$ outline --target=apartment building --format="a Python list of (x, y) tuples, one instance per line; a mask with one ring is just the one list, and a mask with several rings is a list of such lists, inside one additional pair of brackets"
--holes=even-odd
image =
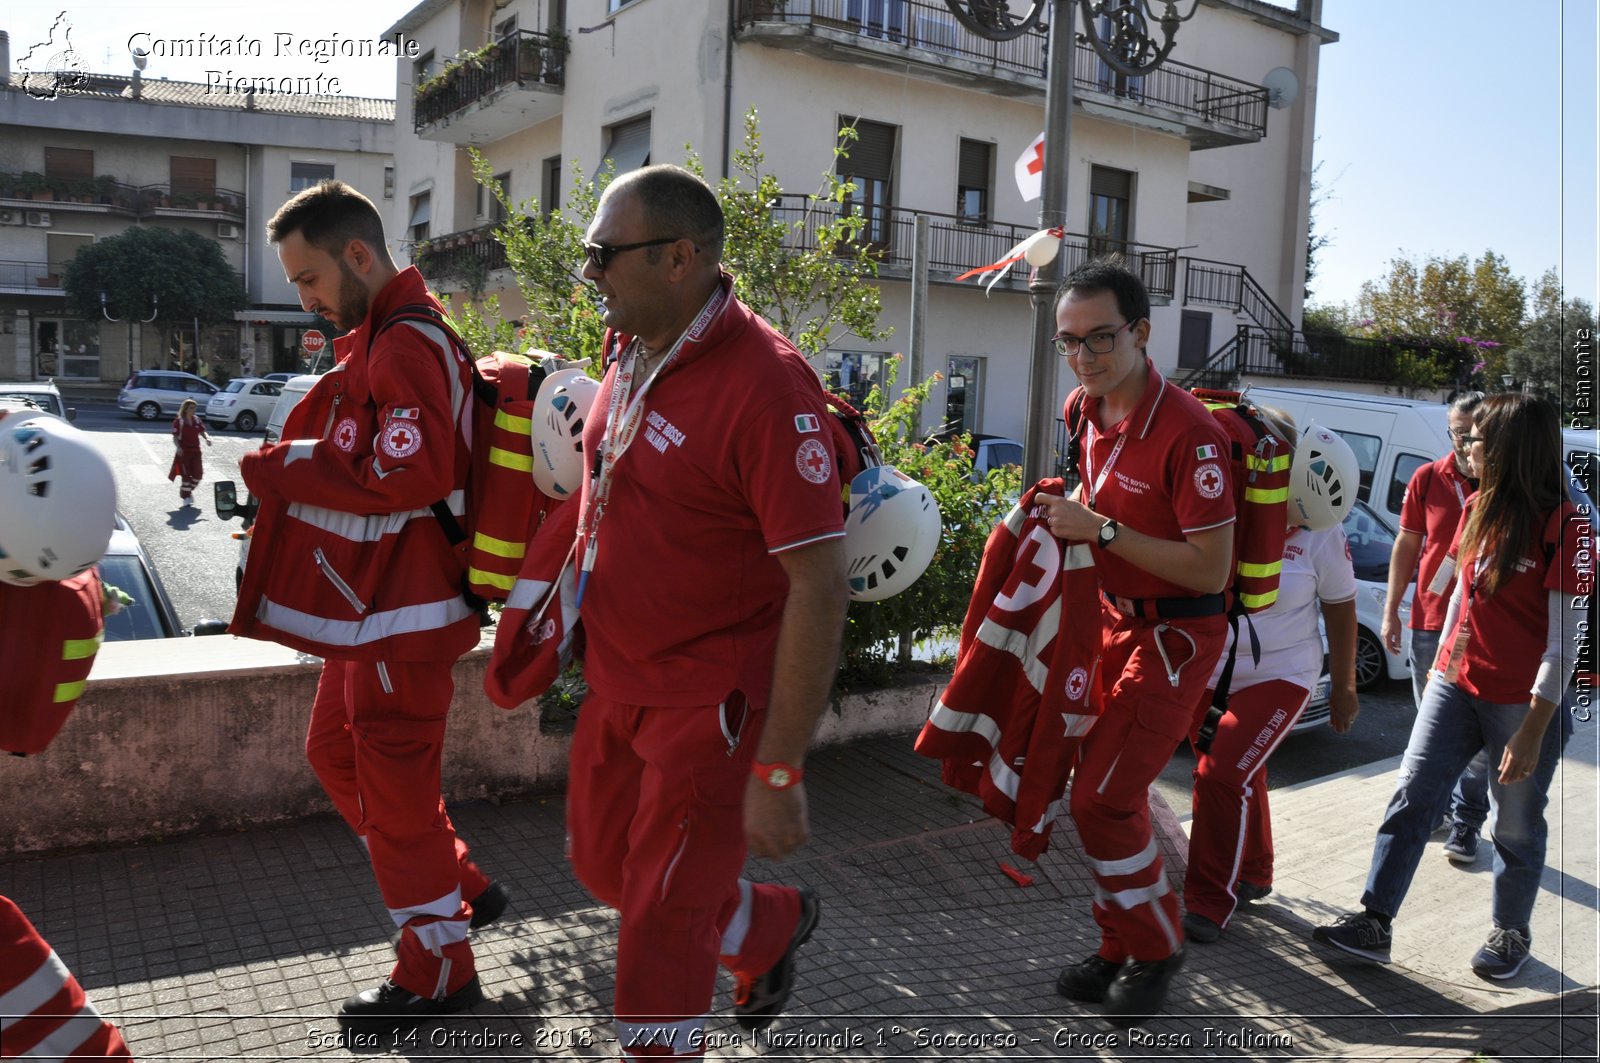
[[(937, 0), (427, 0), (390, 28), (419, 39), (425, 54), (398, 70), (393, 225), (410, 242), (428, 241), (417, 263), (441, 289), (481, 285), (520, 306), (488, 230), (498, 209), (472, 180), (465, 148), (482, 150), (515, 199), (559, 205), (574, 161), (590, 174), (608, 157), (620, 172), (651, 162), (679, 162), (691, 143), (713, 179), (725, 172), (748, 109), (759, 110), (767, 165), (796, 197), (814, 191), (832, 162), (837, 129), (852, 122), (861, 136), (841, 170), (858, 185), (851, 207), (867, 215), (864, 235), (882, 255), (883, 322), (897, 331), (886, 343), (842, 342), (816, 365), (834, 387), (853, 395), (881, 376), (883, 359), (907, 343), (913, 227), (917, 214), (930, 217), (931, 274), (924, 371), (946, 374), (924, 422), (1019, 437), (1024, 429), (1030, 322), (1025, 275), (1016, 268), (988, 294), (955, 275), (991, 261), (1037, 227), (1039, 203), (1023, 201), (1013, 166), (1044, 126), (1046, 31), (996, 44), (969, 31)], [(1121, 250), (1138, 266), (1156, 298), (1151, 355), (1169, 375), (1200, 366), (1244, 327), (1293, 328), (1301, 312), (1319, 47), (1338, 38), (1319, 24), (1321, 1), (1203, 0), (1164, 67), (1140, 79), (1119, 76), (1082, 43), (1073, 56), (1074, 101), (1068, 165), (1066, 262), (1103, 250)], [(1058, 401), (1072, 384), (1063, 366)]]
[[(169, 367), (229, 376), (300, 368), (300, 337), (312, 326), (331, 334), (328, 324), (302, 310), (265, 237), (265, 221), (290, 194), (324, 177), (339, 177), (383, 204), (393, 193), (394, 101), (383, 99), (226, 91), (200, 83), (167, 80), (134, 70), (127, 75), (91, 74), (79, 69), (54, 75), (12, 70), (7, 35), (0, 31), (0, 380), (54, 378), (65, 381), (120, 383), (133, 368)], [(223, 325), (177, 319), (157, 303), (150, 321), (142, 308), (114, 308), (90, 319), (69, 314), (62, 282), (66, 264), (81, 247), (123, 232), (136, 225), (191, 231), (217, 243), (245, 290), (249, 306)], [(40, 93), (39, 81), (55, 82)]]

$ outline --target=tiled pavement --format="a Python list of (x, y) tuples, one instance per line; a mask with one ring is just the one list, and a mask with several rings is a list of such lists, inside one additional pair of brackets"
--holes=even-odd
[[(732, 1022), (724, 980), (707, 1032), (712, 1058), (835, 1059), (1010, 1058), (1099, 1059), (1596, 1059), (1596, 727), (1588, 724), (1572, 741), (1553, 800), (1550, 866), (1535, 923), (1535, 960), (1512, 987), (1486, 986), (1465, 967), (1487, 928), (1488, 867), (1456, 870), (1430, 849), (1396, 930), (1396, 965), (1384, 969), (1345, 961), (1309, 941), (1310, 922), (1354, 903), (1395, 762), (1272, 794), (1280, 865), (1277, 893), (1238, 918), (1219, 944), (1194, 946), (1164, 1017), (1135, 1032), (1113, 1030), (1092, 1010), (1054, 996), (1056, 971), (1095, 948), (1088, 875), (1069, 829), (1037, 865), (1022, 865), (1007, 849), (1008, 832), (984, 817), (973, 799), (942, 787), (936, 765), (912, 754), (905, 735), (816, 752), (808, 767), (815, 839), (785, 864), (753, 863), (751, 876), (813, 885), (824, 900), (823, 923), (803, 954), (788, 1015), (755, 1042)], [(0, 889), (32, 918), (143, 1060), (300, 1060), (383, 1053), (413, 1059), (613, 1059), (609, 1013), (615, 921), (574, 883), (562, 857), (562, 798), (458, 806), (451, 813), (485, 869), (517, 890), (506, 917), (474, 936), (487, 1003), (398, 1043), (344, 1045), (331, 1016), (344, 995), (382, 979), (392, 962), (387, 918), (359, 848), (338, 820), (100, 851), (0, 862)], [(1186, 842), (1170, 814), (1162, 843), (1174, 883), (1180, 882)], [(998, 869), (1001, 861), (1026, 870), (1036, 881), (1023, 889)]]

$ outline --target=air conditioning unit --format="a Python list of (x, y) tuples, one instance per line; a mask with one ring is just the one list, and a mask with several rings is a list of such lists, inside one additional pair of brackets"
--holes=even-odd
[(216, 235), (218, 239), (227, 239), (231, 240), (240, 238), (239, 227), (236, 223), (218, 222), (216, 229)]
[(25, 222), (27, 226), (44, 227), (48, 227), (52, 224), (50, 212), (42, 211), (27, 211), (25, 214)]
[(22, 225), (24, 221), (22, 212), (14, 209), (4, 209), (0, 211), (0, 225)]

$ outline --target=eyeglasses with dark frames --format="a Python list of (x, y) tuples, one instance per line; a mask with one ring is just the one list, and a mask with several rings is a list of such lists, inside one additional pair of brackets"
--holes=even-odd
[(1136, 320), (1128, 322), (1114, 330), (1107, 332), (1097, 332), (1085, 337), (1078, 337), (1065, 334), (1057, 334), (1052, 340), (1054, 347), (1061, 356), (1075, 356), (1083, 349), (1094, 355), (1108, 354), (1114, 349), (1116, 338), (1120, 333), (1136, 324)]
[(613, 259), (621, 253), (633, 250), (666, 245), (676, 242), (685, 237), (668, 237), (620, 245), (612, 245), (595, 242), (585, 242), (584, 247), (588, 261), (599, 272), (605, 272)]

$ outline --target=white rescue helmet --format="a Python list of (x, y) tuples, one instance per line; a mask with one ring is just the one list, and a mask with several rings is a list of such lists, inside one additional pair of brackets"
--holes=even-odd
[(1289, 517), (1292, 524), (1314, 531), (1330, 528), (1342, 522), (1353, 507), (1360, 486), (1360, 469), (1352, 449), (1340, 435), (1314, 423), (1308, 423), (1299, 433), (1291, 466), (1289, 493)]
[(547, 375), (537, 391), (531, 426), (533, 478), (538, 489), (549, 497), (563, 500), (577, 495), (583, 479), (582, 440), (584, 426), (601, 388), (600, 384), (579, 368), (565, 368)]
[(928, 488), (891, 465), (869, 467), (854, 477), (850, 483), (849, 508), (845, 521), (848, 583), (852, 600), (878, 601), (898, 593), (912, 585), (926, 570), (940, 541), (942, 528), (939, 510)]
[(50, 414), (0, 412), (0, 582), (21, 586), (69, 578), (86, 570), (102, 558), (115, 526), (116, 492), (111, 466), (84, 432)]

